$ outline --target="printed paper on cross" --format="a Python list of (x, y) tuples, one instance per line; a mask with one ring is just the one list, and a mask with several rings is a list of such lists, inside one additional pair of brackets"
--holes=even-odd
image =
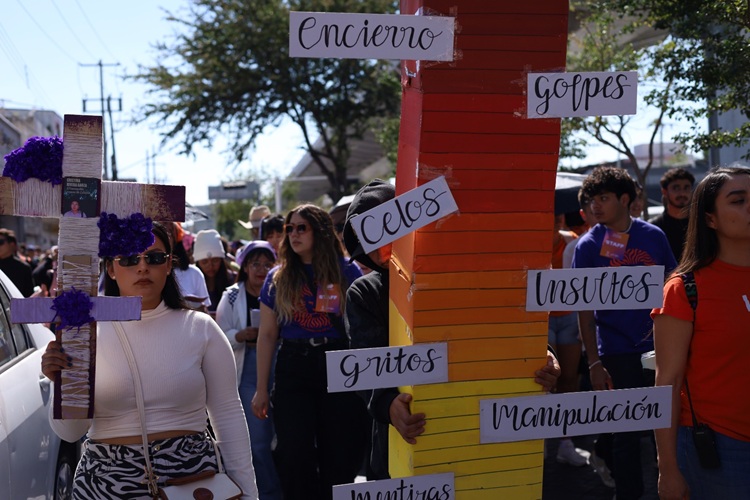
[[(185, 210), (185, 187), (101, 181), (102, 163), (102, 116), (64, 115), (63, 185), (56, 185), (33, 178), (18, 183), (9, 177), (0, 177), (0, 214), (60, 218), (58, 254), (58, 291), (80, 290), (88, 294), (95, 305), (90, 315), (97, 321), (119, 321), (140, 319), (141, 297), (106, 298), (97, 296), (99, 275), (99, 211), (114, 214), (120, 218), (139, 212), (153, 220), (168, 221), (183, 221)], [(93, 417), (94, 393), (91, 384), (94, 379), (96, 334), (96, 322), (77, 328), (61, 330), (61, 340), (67, 354), (73, 357), (73, 367), (63, 371), (55, 382), (54, 418), (89, 418)], [(33, 299), (14, 299), (11, 303), (11, 321), (18, 323), (49, 322), (55, 318), (55, 311), (50, 309), (53, 298), (37, 298)], [(96, 200), (97, 212), (81, 217), (62, 216), (69, 207), (63, 205), (63, 186), (97, 191), (87, 194)]]

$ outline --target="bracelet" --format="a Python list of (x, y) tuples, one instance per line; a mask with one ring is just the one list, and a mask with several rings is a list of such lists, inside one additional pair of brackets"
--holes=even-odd
[(601, 359), (598, 359), (598, 360), (590, 364), (589, 365), (588, 367), (590, 371), (593, 367), (594, 367), (602, 363)]

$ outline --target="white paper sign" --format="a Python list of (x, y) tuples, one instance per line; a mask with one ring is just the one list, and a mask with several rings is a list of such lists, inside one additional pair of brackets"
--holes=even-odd
[(584, 392), (502, 399), (480, 400), (480, 443), (508, 442), (615, 432), (627, 432), (671, 427), (671, 410), (672, 392), (671, 385), (645, 388)]
[(442, 473), (441, 474), (419, 475), (410, 477), (341, 485), (333, 486), (333, 500), (450, 500), (455, 500), (454, 473)]
[(442, 176), (403, 194), (353, 218), (350, 222), (365, 252), (368, 253), (426, 225), (458, 210), (457, 205), (444, 178)]
[(527, 83), (527, 118), (572, 117), (618, 115), (629, 115), (636, 114), (638, 77), (637, 72), (591, 72), (587, 73), (529, 73)]
[(291, 57), (369, 59), (415, 60), (430, 61), (453, 61), (453, 53), (455, 17), (378, 14), (300, 12), (290, 12), (289, 52)]
[(526, 311), (575, 311), (649, 309), (662, 306), (664, 278), (664, 266), (623, 266), (617, 267), (536, 270), (528, 270), (527, 275), (527, 288)]
[(328, 392), (338, 392), (448, 382), (448, 364), (447, 343), (430, 343), (407, 346), (330, 351), (326, 352), (326, 359), (328, 383)]

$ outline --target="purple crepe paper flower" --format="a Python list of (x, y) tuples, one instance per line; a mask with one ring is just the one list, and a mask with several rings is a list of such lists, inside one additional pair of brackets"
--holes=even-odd
[(99, 256), (104, 258), (108, 257), (127, 256), (141, 253), (154, 243), (154, 236), (152, 232), (152, 220), (137, 212), (125, 218), (119, 218), (114, 214), (108, 214), (103, 211), (97, 224), (100, 229), (99, 250)]
[(6, 163), (2, 176), (10, 177), (18, 183), (34, 178), (56, 185), (62, 183), (63, 140), (58, 136), (48, 137), (39, 137), (35, 136), (28, 139), (23, 146), (4, 156)]
[(75, 327), (79, 328), (84, 325), (96, 321), (93, 317), (89, 316), (94, 304), (87, 293), (72, 288), (68, 291), (65, 291), (53, 300), (52, 310), (56, 311), (57, 315), (60, 319), (60, 325), (57, 329), (70, 329)]

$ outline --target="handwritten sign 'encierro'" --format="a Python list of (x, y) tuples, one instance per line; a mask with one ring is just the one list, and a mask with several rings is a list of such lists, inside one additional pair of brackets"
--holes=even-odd
[(638, 79), (637, 72), (591, 72), (587, 73), (529, 73), (527, 83), (527, 118), (575, 117), (617, 115), (631, 115), (636, 113), (637, 101), (637, 87)]
[(530, 270), (527, 274), (527, 288), (526, 311), (571, 311), (649, 309), (662, 306), (664, 275), (664, 266), (624, 266), (618, 267), (536, 270)]
[(431, 343), (405, 346), (332, 351), (326, 353), (328, 392), (337, 392), (448, 382), (448, 360), (446, 343)]
[(455, 19), (450, 17), (374, 14), (290, 12), (289, 52), (291, 57), (369, 59), (417, 60), (428, 61), (453, 61), (454, 31)]
[(480, 401), (480, 443), (508, 442), (615, 432), (627, 432), (671, 427), (671, 385), (646, 388), (585, 392)]
[(403, 478), (338, 485), (333, 487), (333, 500), (455, 500), (454, 473), (442, 473), (441, 474), (421, 475)]
[(441, 176), (355, 217), (350, 222), (365, 252), (368, 253), (426, 225), (458, 210), (457, 206), (444, 177)]

